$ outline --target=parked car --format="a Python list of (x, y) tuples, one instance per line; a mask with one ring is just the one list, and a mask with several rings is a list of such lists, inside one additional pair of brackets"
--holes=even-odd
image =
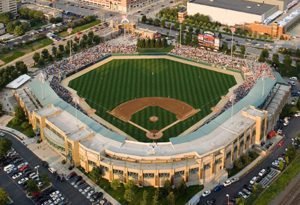
[(255, 182), (259, 179), (257, 178), (259, 177), (255, 176), (250, 180), (250, 184), (253, 185), (255, 183), (257, 183)]
[(257, 174), (261, 177), (262, 177), (268, 172), (264, 169), (263, 169)]
[(232, 181), (228, 179), (229, 180), (226, 180), (223, 184), (225, 187), (230, 185), (232, 182)]
[(221, 190), (223, 190), (221, 189), (225, 186), (223, 185), (218, 185), (214, 188), (214, 192), (219, 192)]
[(208, 196), (211, 192), (210, 190), (207, 190), (203, 192), (202, 197), (204, 197)]

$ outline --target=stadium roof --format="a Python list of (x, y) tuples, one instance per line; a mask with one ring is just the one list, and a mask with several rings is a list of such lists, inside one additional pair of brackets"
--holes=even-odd
[(26, 74), (24, 74), (20, 76), (16, 79), (11, 82), (7, 85), (6, 84), (6, 88), (15, 89), (19, 88), (21, 86), (31, 79), (31, 77)]
[(52, 104), (55, 106), (59, 107), (63, 110), (68, 112), (79, 119), (79, 121), (84, 122), (89, 128), (95, 132), (120, 142), (124, 142), (125, 141), (125, 137), (118, 134), (106, 128), (102, 125), (96, 122), (92, 119), (83, 113), (79, 111), (78, 111), (71, 105), (62, 100), (52, 89), (49, 85), (48, 83), (43, 83), (35, 79), (29, 84), (29, 87), (32, 92), (39, 100), (42, 105), (45, 106)]
[(267, 4), (263, 3), (259, 3), (247, 1), (239, 0), (193, 0), (189, 2), (198, 4), (203, 5), (214, 7), (222, 8), (224, 9), (236, 11), (248, 13), (260, 15), (264, 14), (271, 9), (275, 7), (274, 5)]

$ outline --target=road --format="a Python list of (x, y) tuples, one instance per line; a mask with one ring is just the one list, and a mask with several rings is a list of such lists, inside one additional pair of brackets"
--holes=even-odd
[(292, 143), (291, 138), (296, 137), (299, 132), (300, 134), (300, 118), (293, 118), (287, 127), (283, 128), (283, 133), (287, 134), (286, 135), (284, 139), (285, 143), (282, 147), (278, 147), (276, 146), (274, 151), (267, 156), (263, 161), (247, 174), (241, 178), (238, 182), (231, 185), (222, 189), (221, 191), (217, 193), (213, 193), (205, 198), (200, 200), (200, 205), (205, 204), (206, 200), (212, 199), (216, 199), (216, 205), (223, 205), (227, 204), (227, 200), (226, 193), (227, 195), (228, 193), (231, 198), (237, 195), (238, 191), (242, 190), (244, 184), (249, 184), (249, 181), (256, 175), (257, 175), (260, 170), (267, 167), (271, 165), (272, 161), (273, 161), (278, 158), (280, 154), (284, 153), (286, 147)]
[[(5, 137), (6, 137), (12, 141), (12, 145), (17, 152), (27, 161), (28, 161), (30, 166), (34, 167), (38, 165), (40, 166), (39, 171), (39, 173), (47, 173), (49, 176), (49, 178), (55, 188), (59, 190), (69, 201), (72, 205), (82, 205), (82, 204), (86, 205), (91, 204), (89, 201), (72, 186), (67, 182), (63, 182), (57, 181), (55, 177), (45, 168), (41, 165), (41, 160), (23, 144), (12, 135), (14, 134), (6, 134)], [(19, 204), (24, 204), (22, 203), (16, 203)]]

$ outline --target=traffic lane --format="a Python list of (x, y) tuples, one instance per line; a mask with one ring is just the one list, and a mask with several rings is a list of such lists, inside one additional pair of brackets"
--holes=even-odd
[(25, 193), (20, 186), (17, 185), (2, 169), (0, 172), (0, 187), (2, 187), (9, 195), (12, 200), (13, 200), (14, 204), (30, 205), (35, 204), (28, 198), (27, 198)]
[(285, 143), (282, 147), (275, 146), (274, 151), (269, 154), (261, 163), (252, 169), (249, 173), (242, 177), (241, 177), (239, 181), (227, 187), (223, 188), (220, 192), (216, 193), (213, 193), (202, 200), (201, 199), (200, 204), (205, 204), (206, 201), (212, 199), (216, 199), (216, 204), (218, 205), (222, 205), (227, 204), (227, 200), (226, 193), (227, 195), (228, 193), (231, 198), (237, 195), (238, 191), (242, 189), (244, 184), (249, 184), (249, 182), (252, 178), (258, 174), (260, 170), (267, 167), (271, 165), (274, 160), (278, 158), (278, 156), (284, 153), (286, 148), (292, 143), (291, 138), (297, 136), (297, 135), (300, 131), (300, 118), (294, 118), (290, 121), (289, 126), (283, 128), (283, 133), (287, 135), (284, 139)]
[(47, 173), (51, 182), (55, 188), (59, 190), (72, 204), (91, 204), (89, 200), (87, 199), (81, 194), (75, 188), (65, 181), (66, 182), (61, 182), (57, 180), (55, 176), (51, 174), (50, 173), (45, 167), (42, 167), (41, 163), (42, 161), (33, 153), (23, 144), (12, 135), (5, 132), (7, 138), (9, 138), (12, 142), (12, 144), (14, 148), (24, 159), (24, 160), (28, 161), (31, 167), (38, 165), (40, 166), (39, 171), (41, 173)]

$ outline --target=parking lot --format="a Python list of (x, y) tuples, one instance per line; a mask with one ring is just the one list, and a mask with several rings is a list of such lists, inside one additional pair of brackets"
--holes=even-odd
[[(26, 184), (24, 181), (29, 181), (29, 175), (37, 171), (36, 167), (38, 166), (38, 169), (39, 176), (47, 175), (52, 186), (50, 189), (45, 190), (40, 196), (42, 200), (37, 199), (33, 199), (30, 204), (42, 204), (41, 202), (49, 201), (50, 198), (51, 201), (56, 200), (63, 197), (65, 202), (68, 204), (82, 204), (87, 205), (92, 203), (86, 198), (82, 195), (72, 186), (64, 180), (60, 180), (62, 179), (57, 174), (49, 172), (47, 167), (47, 163), (43, 162), (35, 155), (23, 144), (18, 140), (16, 138), (13, 134), (5, 132), (5, 137), (12, 141), (12, 145), (18, 155), (15, 159), (11, 158), (16, 161), (18, 157), (24, 161), (16, 162), (14, 163), (25, 163), (24, 167), (27, 161), (28, 165), (27, 169), (22, 168), (24, 172), (27, 170), (26, 176), (21, 175), (13, 180), (12, 178), (11, 171), (10, 176), (2, 171), (1, 172), (7, 176), (11, 180), (13, 184), (17, 185), (18, 189), (25, 195), (24, 189)], [(14, 193), (9, 190), (11, 189), (6, 189), (11, 197)], [(60, 202), (52, 203), (46, 203), (47, 204), (65, 204)], [(7, 161), (6, 164), (12, 163), (14, 161)], [(19, 166), (21, 164), (15, 164), (14, 168)], [(28, 178), (28, 180), (24, 179), (21, 181), (24, 176)], [(1, 177), (0, 181), (3, 179)], [(20, 181), (20, 186), (18, 183)], [(16, 170), (14, 171), (21, 172)]]
[[(40, 205), (48, 205), (57, 204), (61, 205), (68, 204), (67, 198), (61, 194), (61, 192), (54, 188), (49, 181), (48, 176), (46, 173), (42, 176), (40, 175), (39, 171), (39, 165), (33, 167), (26, 161), (20, 156), (18, 152), (12, 148), (8, 153), (6, 157), (2, 162), (3, 170), (6, 174), (17, 187), (17, 190), (23, 190), (19, 192), (24, 192), (24, 195), (31, 200), (32, 203)], [(39, 191), (33, 192), (30, 198), (29, 196), (29, 182), (34, 183), (38, 187)], [(43, 163), (44, 166), (47, 167), (47, 163)]]
[(66, 178), (71, 185), (75, 188), (85, 197), (92, 203), (95, 204), (107, 205), (111, 205), (111, 204), (107, 199), (103, 197), (103, 193), (100, 191), (98, 192), (84, 180), (82, 176), (79, 175), (75, 172), (71, 172)]

